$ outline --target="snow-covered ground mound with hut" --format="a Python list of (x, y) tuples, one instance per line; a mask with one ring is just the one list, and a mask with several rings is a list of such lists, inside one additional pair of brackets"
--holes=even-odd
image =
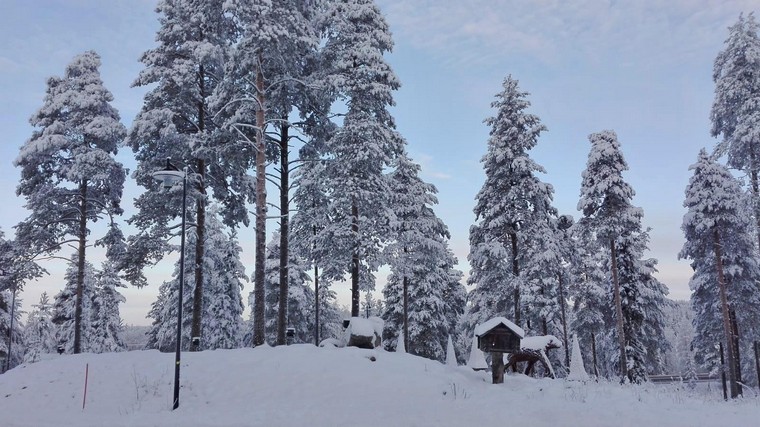
[[(724, 403), (718, 384), (698, 384), (694, 389), (685, 384), (622, 386), (615, 383), (539, 379), (508, 373), (503, 384), (492, 385), (490, 372), (450, 366), (408, 354), (353, 348), (316, 347), (312, 345), (293, 345), (284, 347), (209, 351), (182, 354), (180, 407), (171, 411), (175, 354), (151, 351), (53, 356), (48, 360), (16, 367), (0, 377), (0, 426), (265, 426), (467, 426), (490, 425), (561, 426), (751, 426), (760, 418), (760, 399), (748, 390), (745, 398)], [(88, 366), (87, 393), (84, 397), (85, 373)]]

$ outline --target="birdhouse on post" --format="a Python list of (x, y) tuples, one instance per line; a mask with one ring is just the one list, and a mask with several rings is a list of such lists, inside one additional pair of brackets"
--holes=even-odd
[(492, 380), (494, 384), (503, 383), (504, 366), (503, 357), (503, 353), (513, 353), (519, 351), (521, 339), (525, 336), (524, 330), (507, 319), (502, 317), (496, 317), (478, 326), (475, 330), (478, 347), (481, 351), (491, 353)]

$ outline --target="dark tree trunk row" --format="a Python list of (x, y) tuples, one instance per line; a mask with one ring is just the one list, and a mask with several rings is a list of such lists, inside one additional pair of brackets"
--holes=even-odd
[(74, 353), (77, 354), (81, 353), (81, 339), (83, 300), (83, 295), (85, 268), (85, 257), (87, 229), (87, 210), (88, 184), (87, 180), (82, 180), (79, 187), (80, 206), (79, 211), (78, 248), (78, 257), (77, 264), (78, 268), (77, 275), (74, 328)]

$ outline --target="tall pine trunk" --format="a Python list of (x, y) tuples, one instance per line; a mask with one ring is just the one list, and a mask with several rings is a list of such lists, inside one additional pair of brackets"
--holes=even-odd
[(319, 275), (318, 266), (315, 261), (314, 270), (314, 274), (315, 304), (315, 324), (314, 329), (315, 345), (319, 346), (320, 340), (320, 312), (319, 283)]
[(407, 352), (411, 352), (410, 350), (408, 322), (408, 279), (405, 275), (403, 278), (403, 323), (404, 343), (404, 347)]
[(563, 336), (565, 347), (565, 359), (566, 365), (569, 369), (570, 363), (569, 345), (567, 331), (566, 310), (564, 292), (564, 286), (562, 273), (560, 273), (558, 279), (559, 277), (559, 293), (561, 312), (561, 320), (562, 324)]
[(288, 145), (289, 133), (289, 127), (286, 123), (287, 117), (285, 117), (281, 128), (280, 143), (280, 241), (279, 268), (279, 298), (277, 336), (277, 345), (286, 345), (287, 312), (288, 308), (289, 270), (288, 266), (289, 256), (289, 192), (289, 149)]
[(359, 317), (359, 304), (360, 300), (359, 287), (359, 250), (358, 246), (359, 236), (359, 218), (358, 207), (355, 198), (353, 198), (351, 209), (352, 224), (351, 226), (354, 239), (354, 244), (352, 256), (351, 275), (351, 317)]
[(82, 320), (83, 302), (84, 277), (85, 273), (85, 256), (87, 228), (87, 196), (88, 184), (86, 179), (80, 183), (79, 190), (80, 203), (79, 212), (78, 247), (78, 263), (74, 324), (74, 354), (81, 353)]
[(621, 382), (624, 382), (627, 377), (627, 360), (625, 344), (625, 339), (624, 322), (622, 308), (622, 303), (620, 287), (618, 275), (617, 256), (617, 252), (614, 238), (610, 240), (611, 266), (613, 282), (614, 300), (616, 308), (616, 325), (617, 329), (620, 355), (620, 368)]
[(256, 78), (257, 98), (258, 103), (256, 113), (256, 177), (255, 260), (253, 321), (254, 325), (253, 346), (263, 345), (265, 338), (265, 290), (264, 286), (265, 278), (266, 217), (267, 213), (266, 198), (266, 175), (265, 168), (266, 157), (264, 128), (265, 122), (264, 107), (264, 80), (261, 66), (262, 58), (259, 52)]
[(517, 279), (519, 275), (518, 256), (517, 234), (518, 233), (514, 232), (509, 234), (510, 235), (512, 252), (512, 272), (514, 276), (515, 280), (514, 299), (514, 321), (517, 326), (520, 326), (521, 315), (520, 308), (520, 293), (519, 282)]
[[(204, 281), (203, 262), (203, 258), (205, 250), (205, 204), (205, 171), (206, 173), (205, 161), (201, 159), (196, 159), (196, 165), (198, 177), (198, 182), (197, 186), (198, 196), (196, 203), (196, 233), (195, 262), (194, 269), (195, 285), (193, 295), (193, 310), (191, 328), (191, 338), (198, 337), (198, 341), (191, 339), (191, 351), (200, 351), (200, 343), (203, 308), (203, 287)], [(205, 128), (205, 74), (204, 67), (201, 63), (199, 67), (198, 80), (199, 90), (198, 113), (198, 133), (203, 135)], [(184, 269), (184, 265), (180, 268)]]
[[(191, 328), (191, 338), (197, 337), (201, 337), (201, 331), (203, 308), (203, 287), (204, 281), (203, 260), (205, 249), (205, 213), (205, 161), (197, 158), (196, 163), (197, 172), (199, 177), (197, 186), (198, 196), (196, 203), (196, 237), (194, 274), (195, 284), (193, 295), (193, 308)], [(191, 340), (191, 351), (200, 351), (200, 338), (195, 345), (195, 340)]]
[(733, 331), (731, 325), (727, 294), (726, 283), (723, 271), (722, 253), (721, 252), (722, 248), (720, 240), (720, 235), (717, 228), (713, 228), (713, 248), (715, 256), (718, 279), (721, 307), (723, 318), (723, 324), (726, 343), (728, 363), (728, 372), (730, 387), (730, 393), (732, 398), (736, 398), (739, 392), (736, 375), (735, 362), (736, 358), (735, 355)]

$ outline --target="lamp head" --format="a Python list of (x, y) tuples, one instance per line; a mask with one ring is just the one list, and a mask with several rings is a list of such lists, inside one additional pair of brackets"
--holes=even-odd
[(166, 161), (166, 166), (164, 170), (157, 171), (152, 174), (153, 178), (162, 183), (162, 186), (167, 189), (182, 181), (185, 175), (184, 172), (180, 171), (173, 165), (171, 163), (168, 157)]

